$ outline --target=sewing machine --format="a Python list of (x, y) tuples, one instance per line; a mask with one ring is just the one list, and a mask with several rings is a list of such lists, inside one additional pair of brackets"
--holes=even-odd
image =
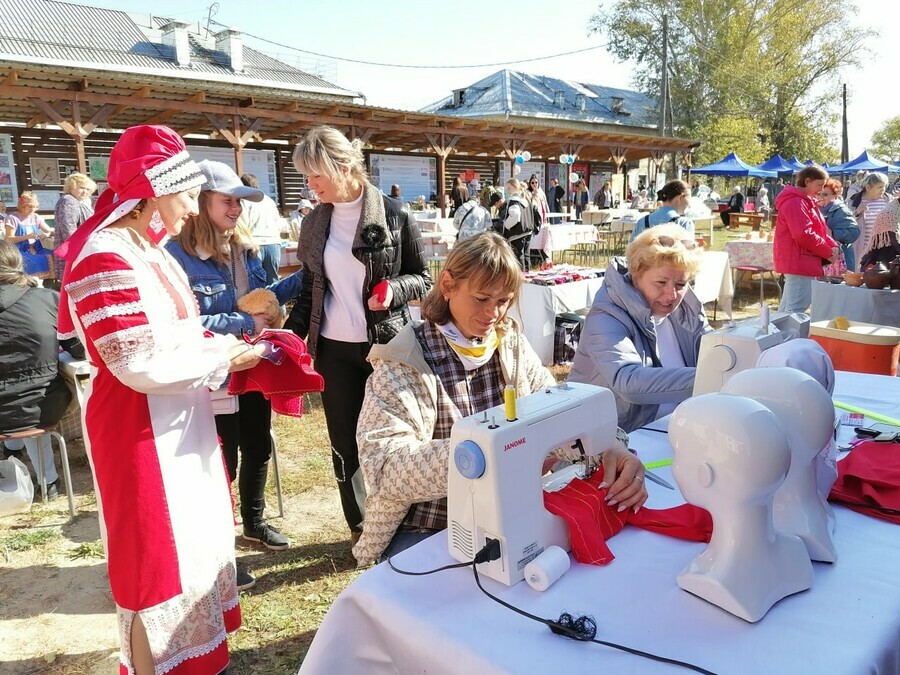
[(617, 413), (613, 394), (607, 389), (591, 385), (570, 383), (548, 388), (516, 401), (515, 420), (508, 420), (504, 405), (457, 421), (452, 428), (448, 483), (448, 538), (450, 555), (462, 562), (469, 562), (490, 539), (500, 540), (501, 558), (478, 566), (479, 573), (508, 585), (522, 581), (524, 567), (548, 546), (557, 545), (569, 551), (568, 527), (562, 519), (547, 512), (543, 506), (542, 465), (549, 452), (558, 447), (576, 447), (586, 455), (596, 456), (614, 444), (617, 426)]
[(737, 373), (755, 367), (761, 353), (774, 346), (798, 337), (808, 337), (810, 320), (808, 315), (801, 313), (769, 313), (768, 306), (763, 305), (760, 316), (732, 323), (702, 336), (693, 391), (694, 396), (706, 393), (719, 392), (728, 380)]

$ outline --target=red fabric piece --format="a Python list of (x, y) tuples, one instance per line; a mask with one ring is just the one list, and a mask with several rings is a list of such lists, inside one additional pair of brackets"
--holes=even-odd
[(900, 524), (900, 513), (888, 513), (871, 507), (875, 506), (900, 511), (900, 443), (892, 443), (865, 441), (855, 446), (848, 456), (838, 462), (838, 478), (829, 495), (829, 500), (840, 503), (855, 511), (877, 518)]
[(285, 351), (284, 360), (278, 365), (262, 358), (253, 368), (232, 374), (229, 383), (228, 394), (237, 395), (249, 392), (259, 392), (271, 402), (272, 408), (277, 413), (294, 417), (302, 417), (303, 410), (302, 406), (303, 394), (311, 392), (321, 392), (324, 388), (324, 379), (314, 369), (304, 341), (291, 331), (267, 329), (254, 338), (243, 337), (250, 345), (264, 339)]
[(627, 523), (660, 534), (694, 541), (709, 542), (713, 528), (713, 523), (708, 511), (690, 504), (659, 510), (643, 508), (636, 514), (630, 509), (618, 512), (619, 504), (610, 507), (604, 502), (608, 490), (598, 488), (603, 479), (603, 470), (600, 466), (588, 480), (574, 479), (564, 488), (556, 492), (544, 493), (545, 508), (550, 512), (563, 518), (569, 525), (572, 551), (577, 561), (585, 564), (604, 565), (612, 561), (614, 556), (605, 541), (620, 532)]
[(378, 283), (373, 289), (372, 296), (370, 296), (374, 298), (379, 302), (384, 303), (387, 296), (387, 292), (389, 287), (389, 283), (387, 279), (385, 279)]

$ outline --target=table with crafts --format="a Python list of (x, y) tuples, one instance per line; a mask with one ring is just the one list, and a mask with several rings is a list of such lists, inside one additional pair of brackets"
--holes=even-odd
[[(814, 563), (813, 588), (781, 600), (757, 624), (750, 624), (678, 588), (675, 578), (706, 544), (676, 539), (628, 527), (607, 542), (616, 559), (602, 567), (574, 563), (569, 571), (543, 594), (522, 583), (509, 587), (482, 577), (484, 588), (507, 603), (542, 617), (555, 619), (563, 612), (593, 615), (598, 625), (598, 639), (690, 663), (720, 674), (814, 674), (900, 673), (900, 583), (900, 538), (897, 526), (835, 505), (837, 564)], [(335, 601), (323, 621), (300, 669), (303, 674), (362, 673), (369, 675), (404, 673), (506, 675), (513, 673), (680, 673), (688, 671), (596, 644), (570, 641), (488, 599), (476, 586), (471, 569), (454, 569), (419, 577), (401, 576), (382, 563), (362, 574)], [(834, 399), (897, 417), (900, 411), (900, 379), (838, 372)], [(395, 556), (392, 562), (401, 569), (423, 571), (457, 562), (449, 555), (446, 530)], [(670, 458), (673, 452), (664, 433), (635, 431), (630, 442), (646, 462)], [(682, 503), (681, 494), (648, 482), (650, 508), (664, 508)], [(655, 469), (660, 477), (675, 484), (669, 467)]]
[(774, 244), (763, 238), (756, 237), (749, 239), (743, 238), (726, 242), (725, 247), (731, 268), (744, 267), (756, 267), (774, 270)]
[(886, 289), (869, 289), (865, 287), (852, 287), (845, 284), (836, 284), (814, 281), (812, 287), (811, 317), (813, 321), (829, 320), (841, 315), (849, 320), (887, 326), (900, 327), (900, 290)]
[(550, 269), (544, 276), (552, 276), (554, 270), (559, 270), (562, 275), (567, 275), (569, 270), (574, 270), (576, 275), (593, 277), (557, 284), (523, 283), (520, 293), (519, 302), (510, 310), (510, 314), (520, 323), (525, 336), (543, 364), (550, 366), (553, 362), (556, 315), (566, 312), (576, 312), (590, 306), (603, 281), (601, 270), (586, 270), (563, 265)]

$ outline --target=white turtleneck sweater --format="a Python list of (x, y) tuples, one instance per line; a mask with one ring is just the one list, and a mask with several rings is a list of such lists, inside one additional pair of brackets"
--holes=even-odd
[(333, 204), (334, 208), (331, 218), (330, 231), (324, 250), (323, 262), (327, 285), (324, 301), (324, 315), (320, 334), (331, 340), (355, 343), (368, 342), (368, 337), (363, 299), (366, 269), (364, 265), (352, 255), (352, 246), (361, 215), (364, 195), (364, 189), (358, 198), (351, 202)]

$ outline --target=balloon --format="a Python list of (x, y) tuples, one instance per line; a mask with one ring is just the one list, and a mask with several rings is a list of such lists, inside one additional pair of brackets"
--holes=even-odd
[(575, 158), (574, 156), (570, 155), (568, 155), (567, 158), (567, 164), (570, 165), (574, 164)]
[(573, 172), (569, 174), (569, 181), (571, 182), (575, 182), (579, 180), (580, 178), (579, 174)]
[(563, 154), (560, 154), (558, 160), (560, 164), (567, 164), (568, 160), (567, 155)]
[(516, 164), (519, 165), (523, 164), (525, 160), (522, 155), (517, 155), (515, 159)]
[(521, 155), (524, 161), (526, 162), (530, 161), (532, 156), (530, 152), (528, 151), (524, 151)]
[(518, 164), (514, 164), (512, 167), (512, 172), (514, 176), (519, 174), (521, 171), (521, 166)]

